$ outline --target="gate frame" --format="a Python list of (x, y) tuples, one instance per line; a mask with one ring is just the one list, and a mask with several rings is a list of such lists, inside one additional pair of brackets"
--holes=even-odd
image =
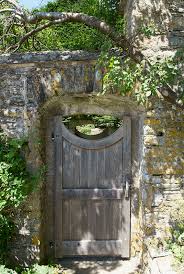
[(41, 248), (44, 261), (53, 260), (55, 259), (54, 245), (55, 245), (54, 241), (55, 237), (54, 232), (54, 208), (55, 204), (54, 197), (54, 188), (56, 165), (55, 166), (54, 144), (53, 140), (54, 136), (53, 134), (55, 126), (55, 116), (62, 116), (82, 114), (113, 115), (120, 118), (127, 116), (131, 117), (131, 130), (132, 134), (131, 139), (132, 177), (131, 192), (130, 203), (131, 211), (130, 244), (130, 249), (131, 251), (132, 241), (136, 236), (137, 233), (140, 234), (139, 228), (141, 224), (140, 223), (142, 219), (142, 212), (140, 204), (141, 194), (141, 172), (140, 174), (142, 160), (143, 134), (144, 108), (139, 106), (134, 102), (132, 102), (129, 98), (112, 95), (104, 96), (76, 94), (69, 95), (65, 95), (58, 97), (53, 97), (44, 104), (40, 111), (41, 115), (40, 119), (42, 127), (41, 130), (45, 146), (44, 151), (46, 162), (47, 170), (45, 182), (43, 185), (43, 192), (41, 201), (42, 207), (42, 227), (41, 225), (42, 243)]

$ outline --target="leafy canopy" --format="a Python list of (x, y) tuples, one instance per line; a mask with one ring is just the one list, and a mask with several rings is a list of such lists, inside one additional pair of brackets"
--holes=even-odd
[[(54, 2), (50, 2), (45, 6), (38, 10), (34, 10), (31, 14), (13, 4), (16, 8), (16, 12), (12, 8), (10, 13), (14, 14), (16, 18), (9, 16), (5, 21), (5, 25), (1, 26), (2, 36), (1, 49), (11, 50), (28, 51), (36, 50), (40, 51), (45, 50), (65, 49), (74, 50), (80, 49), (91, 50), (100, 50), (108, 44), (111, 48), (116, 47), (121, 48), (119, 56), (111, 54), (105, 53), (101, 59), (103, 75), (103, 81), (104, 85), (103, 92), (111, 92), (123, 95), (127, 95), (131, 94), (139, 103), (144, 103), (150, 96), (160, 94), (165, 99), (174, 105), (184, 109), (183, 102), (184, 87), (182, 78), (182, 73), (179, 62), (171, 58), (160, 61), (151, 62), (133, 42), (136, 39), (127, 37), (125, 30), (125, 21), (119, 14), (119, 0), (73, 0), (61, 1), (57, 0)], [(156, 29), (154, 25), (148, 26), (144, 25), (139, 29), (145, 36), (149, 37), (156, 34)], [(15, 0), (2, 0), (1, 3), (7, 2), (11, 2)], [(6, 16), (5, 8), (1, 16)], [(179, 81), (175, 77), (179, 76)]]
[[(87, 26), (81, 23), (64, 23), (64, 24), (55, 26), (46, 29), (42, 31), (36, 35), (21, 47), (20, 51), (32, 51), (39, 50), (37, 51), (50, 50), (99, 50), (103, 44), (105, 40), (109, 40), (109, 38), (104, 36), (102, 33), (95, 29)], [(50, 2), (44, 6), (38, 9), (33, 9), (33, 15), (37, 12), (79, 12), (97, 17), (104, 20), (111, 25), (119, 27), (125, 24), (123, 18), (118, 15), (119, 0), (55, 0), (57, 1)], [(11, 35), (5, 38), (4, 45), (0, 43), (0, 50), (2, 50), (6, 43), (16, 43), (20, 39), (19, 37), (23, 35), (23, 29), (18, 26), (12, 25), (11, 28)], [(4, 35), (3, 34), (3, 25), (0, 24), (0, 36)], [(9, 28), (9, 24), (7, 21), (7, 28)], [(6, 26), (4, 30), (6, 33)]]

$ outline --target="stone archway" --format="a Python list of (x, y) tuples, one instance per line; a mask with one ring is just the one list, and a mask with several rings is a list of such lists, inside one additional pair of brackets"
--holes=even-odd
[(45, 103), (41, 110), (43, 132), (45, 136), (45, 141), (46, 163), (48, 167), (47, 176), (44, 190), (44, 194), (42, 198), (43, 203), (42, 204), (43, 213), (42, 218), (42, 227), (43, 241), (42, 250), (45, 258), (55, 258), (54, 251), (54, 214), (55, 198), (54, 193), (55, 171), (55, 166), (54, 145), (53, 140), (54, 136), (53, 134), (55, 125), (54, 124), (54, 117), (59, 115), (62, 116), (77, 114), (88, 114), (109, 115), (113, 115), (122, 119), (125, 116), (129, 116), (132, 123), (132, 139), (131, 143), (132, 151), (131, 149), (132, 161), (132, 169), (131, 200), (131, 253), (133, 256), (137, 252), (141, 252), (141, 246), (142, 240), (140, 236), (141, 234), (140, 228), (141, 210), (139, 198), (140, 196), (140, 182), (139, 173), (142, 155), (141, 156), (142, 130), (142, 123), (144, 115), (144, 109), (127, 98), (120, 97), (111, 95), (107, 96), (85, 95), (65, 95), (58, 97), (53, 97)]

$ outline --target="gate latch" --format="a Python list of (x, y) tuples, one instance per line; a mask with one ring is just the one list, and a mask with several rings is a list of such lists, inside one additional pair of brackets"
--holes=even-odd
[(130, 185), (128, 181), (129, 180), (126, 180), (125, 187), (125, 198), (128, 198), (129, 197), (129, 193)]
[(130, 178), (131, 177), (127, 176), (125, 178), (125, 185), (124, 183), (125, 191), (125, 198), (129, 198), (130, 190)]

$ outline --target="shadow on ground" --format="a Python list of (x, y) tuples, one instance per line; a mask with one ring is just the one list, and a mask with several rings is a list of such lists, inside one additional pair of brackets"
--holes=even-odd
[(115, 258), (103, 258), (99, 259), (91, 258), (87, 258), (86, 260), (83, 258), (77, 258), (73, 259), (65, 258), (66, 259), (59, 260), (59, 262), (62, 266), (66, 272), (66, 274), (107, 274), (105, 273), (112, 274), (132, 274), (139, 270), (140, 270), (140, 262), (138, 258), (133, 258), (130, 260), (122, 260), (118, 258), (114, 259)]

